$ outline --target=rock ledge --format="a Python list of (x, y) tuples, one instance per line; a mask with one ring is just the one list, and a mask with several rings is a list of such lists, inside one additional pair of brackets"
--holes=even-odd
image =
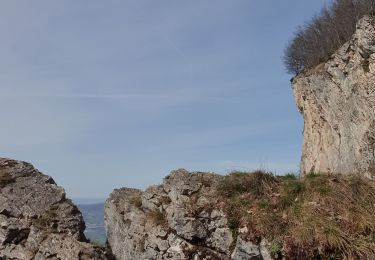
[(211, 173), (191, 172), (181, 169), (173, 172), (165, 178), (162, 185), (150, 187), (144, 191), (126, 188), (114, 190), (106, 202), (105, 211), (105, 220), (107, 231), (108, 241), (111, 246), (113, 253), (117, 259), (223, 259), (271, 259), (264, 243), (256, 244), (245, 240), (238, 236), (234, 237), (228, 225), (228, 220), (223, 212), (213, 204), (215, 196), (214, 186), (223, 176)]

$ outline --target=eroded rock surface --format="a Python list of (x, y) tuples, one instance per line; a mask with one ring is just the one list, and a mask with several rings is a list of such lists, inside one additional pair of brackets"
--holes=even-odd
[(352, 39), (339, 49), (327, 62), (296, 77), (293, 81), (294, 96), (299, 109), (305, 119), (304, 132), (303, 153), (301, 163), (301, 173), (317, 172), (324, 173), (360, 174), (371, 178), (375, 178), (375, 21), (373, 17), (366, 16), (358, 22), (356, 31)]
[(30, 164), (24, 162), (5, 159), (0, 159), (0, 259), (36, 259), (64, 259), (68, 260), (83, 259), (108, 259), (104, 250), (86, 242), (86, 239), (83, 233), (85, 226), (81, 213), (75, 205), (67, 198), (63, 188), (57, 186), (51, 177), (44, 175), (39, 172)]
[(113, 191), (106, 202), (105, 211), (105, 220), (107, 231), (108, 241), (116, 258), (120, 260), (145, 259), (224, 259), (271, 259), (265, 246), (246, 241), (239, 237), (234, 238), (225, 214), (221, 211), (216, 198), (214, 186), (222, 176), (211, 173), (190, 173), (185, 170), (176, 170), (165, 178), (162, 185), (149, 187), (146, 191), (124, 188)]

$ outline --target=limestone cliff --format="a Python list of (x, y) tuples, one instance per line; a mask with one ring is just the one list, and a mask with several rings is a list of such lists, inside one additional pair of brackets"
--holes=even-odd
[(216, 199), (216, 184), (224, 177), (210, 173), (190, 173), (185, 170), (177, 170), (165, 178), (162, 185), (150, 187), (143, 192), (139, 190), (125, 188), (114, 190), (106, 202), (105, 211), (105, 220), (107, 231), (108, 241), (116, 258), (125, 260), (140, 259), (203, 259), (271, 259), (265, 240), (258, 243), (252, 243), (241, 235), (241, 228), (239, 232), (230, 228), (230, 224)]
[(304, 132), (303, 151), (301, 163), (301, 170), (303, 174), (312, 172), (352, 174), (359, 174), (371, 178), (375, 178), (375, 62), (375, 21), (373, 17), (366, 16), (358, 22), (356, 31), (351, 40), (344, 45), (326, 62), (313, 69), (302, 73), (292, 80), (293, 88), (296, 103), (304, 118)]
[(33, 259), (59, 259), (63, 260), (86, 259), (109, 259), (103, 249), (95, 247), (87, 242), (83, 233), (85, 226), (82, 216), (77, 207), (67, 198), (63, 188), (57, 186), (52, 178), (42, 174), (38, 171), (30, 164), (24, 162), (5, 159), (0, 159), (0, 259), (20, 259), (24, 260)]

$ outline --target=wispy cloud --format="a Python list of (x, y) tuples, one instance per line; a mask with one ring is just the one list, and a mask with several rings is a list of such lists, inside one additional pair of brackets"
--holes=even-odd
[[(278, 1), (271, 0), (253, 1), (244, 0), (232, 1), (182, 1), (166, 0), (161, 2), (140, 0), (109, 1), (93, 0), (89, 2), (69, 0), (63, 1), (37, 0), (31, 2), (15, 1), (0, 1), (0, 116), (2, 120), (0, 131), (0, 154), (31, 161), (46, 169), (75, 197), (102, 197), (109, 193), (114, 185), (139, 187), (156, 182), (173, 167), (199, 168), (224, 170), (236, 167), (256, 168), (260, 159), (265, 158), (273, 168), (285, 169), (299, 161), (302, 121), (295, 108), (289, 87), (288, 77), (282, 70), (280, 58), (285, 44), (296, 25), (320, 7), (321, 1), (302, 0)], [(91, 184), (82, 187), (83, 181)]]

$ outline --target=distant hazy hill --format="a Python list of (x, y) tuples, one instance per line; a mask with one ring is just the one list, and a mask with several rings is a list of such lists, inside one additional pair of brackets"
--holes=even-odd
[(104, 225), (104, 203), (102, 202), (103, 203), (87, 204), (78, 204), (78, 206), (82, 213), (86, 224), (86, 228), (85, 233), (86, 237), (92, 241), (99, 242), (103, 244), (105, 243), (106, 239), (106, 235)]

